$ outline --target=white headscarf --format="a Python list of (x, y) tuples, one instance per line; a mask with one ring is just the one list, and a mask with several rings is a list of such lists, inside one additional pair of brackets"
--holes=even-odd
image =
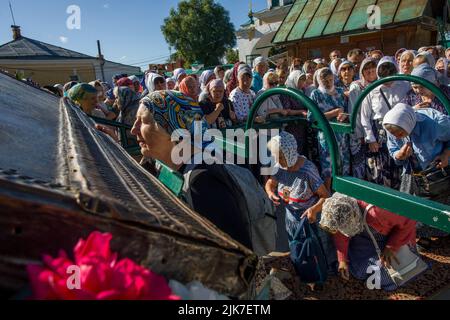
[[(416, 56), (416, 52), (413, 50), (407, 50), (403, 52), (400, 57), (400, 63), (404, 57), (405, 56), (409, 54), (412, 54), (413, 58), (413, 60)], [(403, 74), (403, 70), (402, 72), (400, 65), (399, 68), (399, 73), (402, 74)]]
[(302, 71), (298, 70), (294, 70), (294, 71), (290, 73), (288, 77), (286, 82), (286, 86), (289, 88), (297, 89), (298, 91), (298, 84), (299, 80), (303, 77), (305, 77), (306, 80), (306, 74)]
[(199, 79), (200, 85), (201, 90), (202, 92), (206, 90), (207, 82), (212, 76), (216, 76), (215, 75), (213, 70), (207, 70), (203, 71)]
[(253, 68), (256, 68), (259, 64), (263, 63), (268, 64), (268, 60), (264, 57), (260, 56), (261, 57), (257, 57), (253, 62)]
[(339, 75), (338, 70), (339, 66), (337, 67), (336, 68), (336, 63), (338, 62), (342, 63), (342, 59), (341, 58), (337, 58), (333, 60), (330, 64), (330, 69), (333, 73), (335, 77), (338, 77)]
[(413, 108), (408, 105), (403, 103), (399, 103), (386, 114), (383, 121), (383, 126), (389, 124), (397, 126), (403, 129), (410, 135), (415, 127), (417, 121), (416, 114)]
[(439, 83), (438, 82), (437, 75), (437, 71), (431, 67), (426, 64), (422, 64), (413, 69), (413, 70), (411, 74), (412, 76), (416, 76), (422, 78), (423, 78), (435, 84)]
[(336, 94), (336, 91), (334, 79), (333, 80), (332, 88), (330, 89), (325, 88), (325, 87), (322, 80), (321, 79), (322, 75), (327, 72), (334, 76), (329, 68), (325, 67), (316, 71), (315, 78), (315, 82), (316, 80), (318, 85), (317, 87), (323, 94), (334, 95)]
[(350, 238), (355, 236), (364, 231), (363, 216), (356, 199), (344, 195), (336, 192), (332, 197), (327, 199), (323, 205), (322, 210), (320, 224), (321, 226), (334, 231), (337, 231)]
[(380, 60), (377, 66), (377, 75), (379, 79), (379, 72), (381, 65), (386, 64), (384, 63), (389, 63), (393, 64), (396, 68), (398, 74), (399, 69), (396, 61), (394, 57), (388, 56), (386, 56), (381, 59)]
[(182, 68), (177, 68), (179, 69), (174, 70), (173, 77), (178, 84), (179, 78), (182, 75), (186, 75), (186, 71)]
[(282, 153), (286, 161), (289, 168), (294, 167), (297, 162), (299, 157), (298, 152), (298, 147), (297, 142), (295, 138), (292, 134), (282, 131), (280, 135), (273, 137), (269, 143), (273, 148), (270, 150), (273, 152), (278, 152)]
[(157, 78), (161, 78), (164, 82), (164, 78), (160, 75), (155, 73), (147, 73), (145, 77), (145, 83), (149, 93), (151, 93), (155, 91), (155, 81)]
[(433, 55), (427, 51), (423, 51), (423, 52), (418, 53), (416, 57), (423, 56), (426, 58), (427, 62), (430, 67), (434, 67), (436, 63), (436, 61)]

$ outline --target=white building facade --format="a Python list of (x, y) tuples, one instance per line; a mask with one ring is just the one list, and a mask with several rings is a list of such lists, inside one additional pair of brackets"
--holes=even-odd
[(239, 52), (239, 60), (251, 64), (256, 57), (261, 56), (268, 57), (270, 50), (273, 46), (271, 42), (274, 36), (290, 9), (294, 1), (295, 0), (267, 0), (267, 8), (259, 12), (253, 13), (253, 24), (251, 20), (241, 26), (241, 27), (236, 33)]

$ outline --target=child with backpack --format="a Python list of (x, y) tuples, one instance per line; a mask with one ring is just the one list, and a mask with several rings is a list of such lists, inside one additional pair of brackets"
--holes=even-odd
[(326, 281), (328, 272), (327, 252), (330, 253), (331, 260), (335, 260), (335, 250), (329, 236), (318, 228), (323, 202), (329, 197), (329, 193), (315, 165), (305, 157), (298, 154), (297, 143), (293, 135), (283, 132), (269, 141), (268, 148), (280, 167), (277, 173), (268, 179), (265, 189), (272, 202), (277, 206), (284, 204), (286, 212), (286, 224), (292, 261), (301, 280), (309, 284), (322, 284)]

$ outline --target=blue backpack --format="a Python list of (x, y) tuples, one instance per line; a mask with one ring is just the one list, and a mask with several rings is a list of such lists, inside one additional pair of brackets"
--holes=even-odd
[(320, 239), (319, 239), (316, 231), (317, 227), (315, 224), (311, 225), (306, 217), (301, 220), (295, 233), (294, 240), (290, 242), (291, 258), (296, 271), (302, 282), (307, 283), (313, 283), (322, 284), (326, 282), (328, 273), (328, 265)]

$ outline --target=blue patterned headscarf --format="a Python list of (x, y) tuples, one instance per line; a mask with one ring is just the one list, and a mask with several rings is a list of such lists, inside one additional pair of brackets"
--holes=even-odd
[[(196, 125), (200, 124), (202, 133), (203, 135), (208, 128), (206, 120), (204, 118), (204, 114), (199, 104), (186, 97), (179, 92), (171, 91), (158, 91), (149, 94), (141, 100), (141, 104), (151, 111), (156, 122), (160, 125), (170, 134), (179, 129), (184, 129), (190, 132), (192, 138), (194, 137)], [(210, 143), (207, 143), (202, 146), (204, 147)]]

